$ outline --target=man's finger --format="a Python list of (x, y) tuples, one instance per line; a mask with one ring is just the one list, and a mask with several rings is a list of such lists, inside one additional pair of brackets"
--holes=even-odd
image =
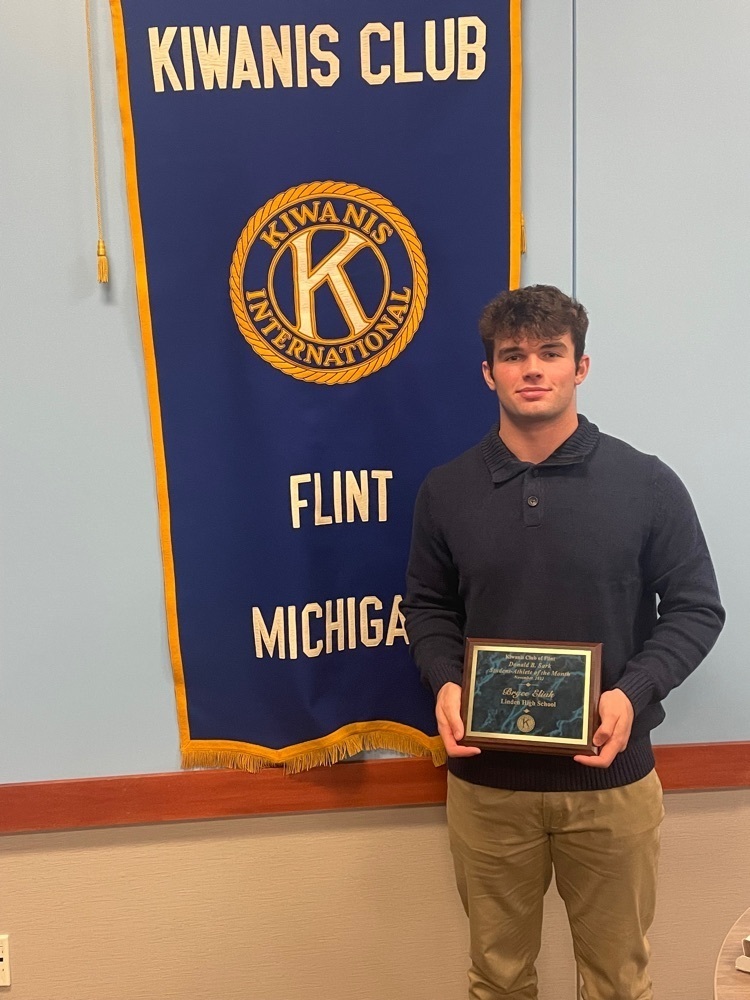
[(459, 715), (455, 714), (444, 707), (438, 706), (436, 709), (436, 715), (439, 729), (444, 729), (448, 731), (453, 739), (457, 740), (462, 738), (464, 733), (463, 725)]
[(463, 723), (459, 715), (453, 715), (447, 718), (450, 726), (453, 737), (457, 741), (463, 738), (465, 732)]
[(589, 767), (602, 768), (606, 768), (610, 766), (621, 747), (610, 741), (598, 755), (593, 756), (575, 755), (574, 760), (579, 763)]
[[(609, 767), (618, 753), (627, 746), (627, 737), (623, 738), (627, 729), (627, 722), (618, 723), (614, 728), (614, 733), (605, 744), (600, 745), (600, 751), (598, 755), (587, 756), (581, 755), (574, 756), (574, 760), (587, 766), (603, 768)], [(596, 736), (593, 741), (596, 743)]]
[(457, 741), (464, 737), (464, 727), (460, 712), (460, 703), (461, 693), (459, 685), (447, 683), (439, 693), (435, 711), (438, 725), (438, 730), (446, 749), (446, 753), (451, 757), (463, 757), (476, 756), (481, 752), (480, 748), (459, 746)]
[(447, 717), (446, 713), (440, 710), (436, 710), (436, 716), (438, 723), (438, 730), (444, 744), (448, 756), (453, 757), (465, 757), (478, 755), (481, 751), (480, 748), (472, 747), (465, 747), (457, 744), (456, 739), (462, 738), (463, 734), (463, 726), (460, 719), (458, 721), (458, 731), (457, 736), (455, 728)]
[(438, 727), (442, 739), (448, 756), (453, 757), (464, 757), (475, 756), (482, 752), (479, 747), (462, 746), (457, 744), (448, 728), (442, 729)]
[(601, 721), (599, 726), (593, 736), (593, 742), (595, 746), (602, 747), (611, 739), (616, 727), (616, 720), (608, 718)]

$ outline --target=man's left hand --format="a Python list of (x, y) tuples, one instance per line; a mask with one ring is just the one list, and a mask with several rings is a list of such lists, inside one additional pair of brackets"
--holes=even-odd
[(618, 689), (614, 689), (601, 694), (598, 707), (601, 722), (593, 737), (593, 743), (601, 749), (597, 756), (578, 755), (573, 758), (578, 763), (591, 767), (606, 768), (610, 766), (617, 754), (627, 746), (634, 717), (634, 710), (631, 702), (624, 692)]

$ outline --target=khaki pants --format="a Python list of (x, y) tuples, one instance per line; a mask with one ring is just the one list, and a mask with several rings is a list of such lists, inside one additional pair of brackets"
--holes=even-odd
[(639, 781), (622, 787), (598, 791), (540, 793), (508, 791), (468, 783), (448, 774), (448, 824), (459, 892), (470, 922), (470, 1000), (536, 1000), (537, 978), (534, 964), (540, 948), (543, 901), (554, 868), (557, 888), (566, 906), (585, 1000), (650, 1000), (653, 996), (648, 970), (649, 946), (645, 936), (654, 916), (660, 825), (663, 815), (662, 790), (655, 770)]

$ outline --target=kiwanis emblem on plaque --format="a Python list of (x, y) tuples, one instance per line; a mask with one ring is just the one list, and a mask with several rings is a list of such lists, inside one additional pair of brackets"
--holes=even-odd
[(423, 318), (427, 294), (427, 268), (422, 246), (411, 223), (387, 198), (365, 187), (341, 182), (323, 181), (296, 186), (277, 195), (256, 211), (246, 225), (235, 248), (230, 273), (230, 295), (235, 319), (244, 338), (262, 359), (293, 378), (331, 385), (354, 382), (379, 370), (395, 359), (411, 341)]
[(523, 733), (530, 733), (536, 725), (535, 720), (529, 713), (528, 708), (524, 708), (522, 713), (517, 720), (517, 728)]

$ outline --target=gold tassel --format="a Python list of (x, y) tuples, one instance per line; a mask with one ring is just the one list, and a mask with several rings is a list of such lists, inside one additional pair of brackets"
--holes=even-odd
[(527, 250), (526, 234), (526, 230), (525, 219), (523, 213), (521, 213), (521, 254), (526, 254)]
[(90, 5), (91, 0), (85, 0), (85, 12), (90, 93), (90, 103), (93, 149), (93, 165), (98, 233), (97, 256), (97, 266), (98, 282), (107, 283), (109, 279), (109, 268), (105, 245), (103, 238), (100, 183), (98, 139), (97, 130), (92, 36)]
[(97, 245), (97, 256), (98, 278), (98, 283), (107, 283), (109, 279), (109, 273), (108, 260), (104, 241), (100, 239)]

